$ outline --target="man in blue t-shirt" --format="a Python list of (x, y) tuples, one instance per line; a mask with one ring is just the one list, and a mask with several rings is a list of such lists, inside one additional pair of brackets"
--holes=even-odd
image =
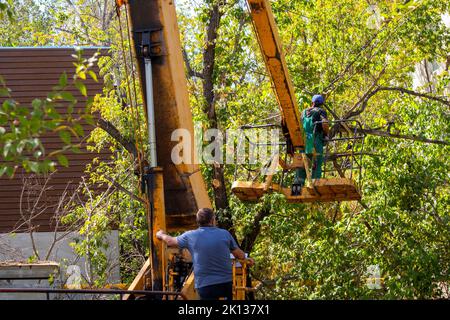
[[(236, 259), (245, 259), (245, 253), (238, 246), (235, 240), (227, 230), (217, 228), (214, 212), (208, 208), (202, 208), (197, 213), (196, 218), (199, 228), (195, 230), (188, 231), (177, 237), (172, 237), (166, 234), (161, 230), (157, 232), (156, 237), (166, 242), (168, 246), (183, 248), (187, 248), (192, 256), (195, 279), (195, 286), (202, 300), (215, 300), (221, 298), (232, 299), (232, 262), (230, 258), (230, 251)], [(254, 264), (253, 258), (247, 260), (249, 266)]]

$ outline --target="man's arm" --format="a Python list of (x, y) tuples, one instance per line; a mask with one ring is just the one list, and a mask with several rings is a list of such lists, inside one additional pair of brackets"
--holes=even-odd
[(161, 240), (165, 242), (169, 247), (176, 247), (178, 246), (178, 242), (176, 237), (168, 236), (170, 235), (165, 234), (165, 232), (161, 230), (160, 230), (156, 233), (156, 237)]
[(253, 266), (254, 264), (254, 260), (251, 258), (246, 259), (244, 251), (243, 251), (239, 248), (237, 248), (231, 251), (231, 252), (236, 259), (245, 260), (249, 266)]
[(321, 120), (325, 122), (322, 122), (322, 126), (324, 134), (327, 135), (328, 135), (329, 131), (329, 124), (327, 120), (328, 119), (325, 119)]
[(328, 135), (329, 131), (329, 124), (326, 111), (322, 109), (321, 113), (320, 113), (322, 124), (323, 131), (325, 135)]
[(236, 259), (240, 259), (243, 260), (247, 257), (245, 257), (245, 253), (239, 248), (237, 248), (231, 251), (231, 252)]

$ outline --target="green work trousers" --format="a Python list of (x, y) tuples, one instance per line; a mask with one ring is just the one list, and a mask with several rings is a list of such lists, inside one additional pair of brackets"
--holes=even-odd
[[(315, 158), (313, 159), (313, 153), (307, 153), (307, 157), (312, 161), (314, 160), (312, 168), (312, 179), (320, 179), (322, 175), (323, 155), (324, 144), (324, 140), (322, 135), (314, 135), (314, 147), (316, 154)], [(299, 184), (303, 187), (306, 179), (306, 171), (304, 167), (302, 168), (297, 168), (295, 178), (294, 184)]]

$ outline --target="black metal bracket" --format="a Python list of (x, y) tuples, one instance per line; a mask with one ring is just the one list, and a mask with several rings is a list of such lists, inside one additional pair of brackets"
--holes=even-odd
[(134, 36), (136, 48), (136, 52), (139, 57), (149, 59), (165, 55), (165, 49), (163, 45), (163, 37), (162, 28), (155, 28), (153, 29), (143, 29), (134, 31)]
[(141, 193), (145, 194), (146, 192), (148, 195), (149, 199), (151, 199), (154, 187), (154, 172), (150, 171), (152, 170), (146, 167), (144, 171), (146, 172), (141, 176)]

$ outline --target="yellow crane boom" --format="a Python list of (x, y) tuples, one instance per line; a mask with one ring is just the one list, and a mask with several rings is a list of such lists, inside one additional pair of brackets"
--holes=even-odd
[(278, 31), (271, 8), (270, 4), (268, 0), (247, 0), (249, 7), (256, 36), (261, 49), (262, 54), (274, 88), (275, 93), (282, 115), (282, 124), (286, 127), (289, 134), (287, 138), (291, 143), (295, 150), (304, 146), (303, 135), (303, 130), (301, 126), (299, 109), (291, 78), (288, 71)]

